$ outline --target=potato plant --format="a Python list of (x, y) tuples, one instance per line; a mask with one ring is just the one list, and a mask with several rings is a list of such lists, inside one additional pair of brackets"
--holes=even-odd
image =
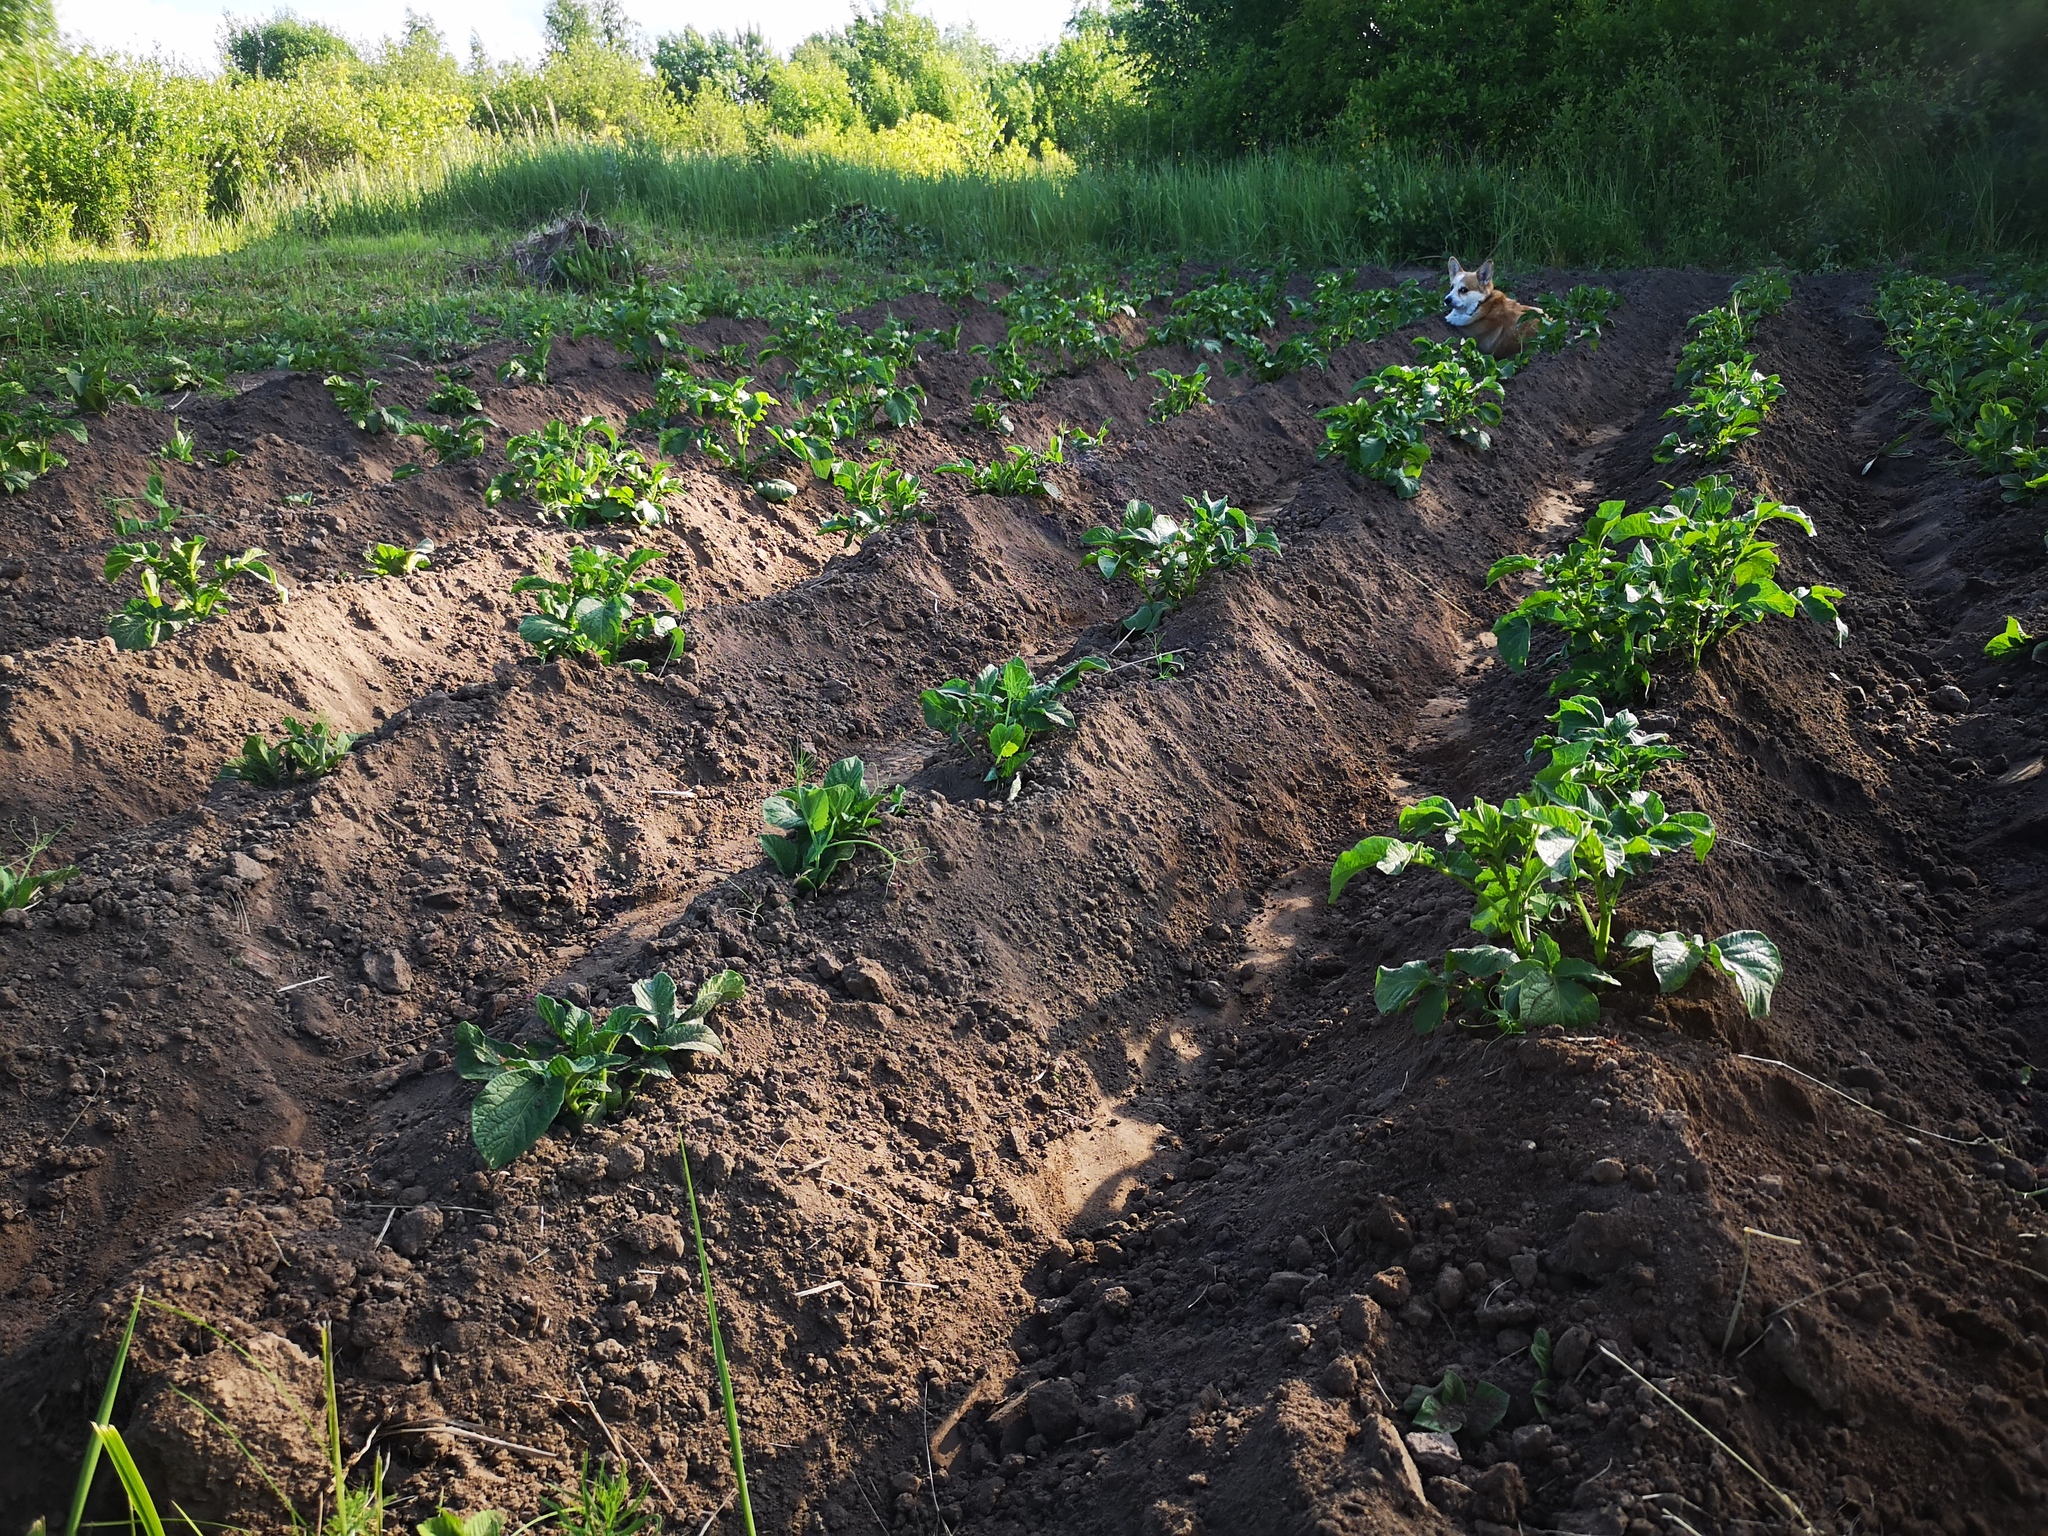
[(1765, 415), (1785, 392), (1777, 374), (1765, 375), (1753, 366), (1753, 359), (1746, 354), (1740, 361), (1716, 365), (1692, 385), (1687, 399), (1665, 411), (1666, 418), (1676, 418), (1680, 425), (1662, 440), (1653, 454), (1656, 463), (1667, 464), (1683, 459), (1703, 463), (1723, 457), (1731, 448), (1760, 432)]
[(224, 765), (219, 777), (263, 787), (278, 787), (327, 776), (339, 769), (360, 737), (317, 719), (308, 725), (288, 716), (282, 722), (282, 738), (274, 744), (258, 733), (247, 736), (241, 754)]
[[(642, 548), (623, 553), (587, 546), (569, 550), (567, 581), (536, 573), (513, 582), (512, 593), (531, 595), (540, 611), (522, 618), (517, 631), (543, 662), (563, 656), (585, 656), (604, 664), (645, 671), (648, 661), (632, 652), (649, 652), (669, 661), (683, 654), (687, 641), (680, 621), (687, 608), (684, 590), (669, 577), (643, 573), (648, 565), (665, 557), (659, 550)], [(662, 609), (640, 612), (641, 602), (658, 603)]]
[(525, 349), (512, 353), (497, 371), (501, 382), (542, 386), (548, 383), (547, 374), (555, 328), (554, 320), (550, 316), (536, 323), (527, 333)]
[(351, 379), (339, 374), (331, 374), (322, 381), (345, 417), (360, 431), (372, 436), (403, 433), (408, 419), (403, 411), (381, 405), (375, 399), (376, 391), (382, 387), (381, 381), (367, 378)]
[(1005, 445), (1002, 456), (983, 466), (977, 466), (967, 459), (933, 466), (933, 473), (961, 475), (966, 478), (972, 493), (1002, 496), (1039, 496), (1057, 500), (1061, 496), (1058, 488), (1044, 476), (1046, 469), (1065, 464), (1065, 433), (1057, 430), (1051, 433), (1045, 451), (1036, 452), (1022, 445)]
[(432, 539), (423, 539), (418, 545), (407, 547), (379, 543), (366, 547), (363, 553), (365, 574), (398, 577), (411, 575), (431, 565), (431, 555), (436, 547)]
[[(691, 449), (744, 476), (751, 476), (767, 456), (752, 451), (756, 434), (774, 437), (774, 429), (766, 427), (768, 412), (780, 403), (772, 394), (747, 388), (752, 381), (745, 376), (729, 383), (700, 381), (690, 374), (671, 369), (661, 374), (653, 408), (635, 417), (635, 424), (655, 427), (662, 453)], [(731, 441), (730, 448), (718, 433), (721, 426)]]
[(665, 463), (622, 445), (618, 431), (601, 417), (584, 417), (574, 426), (559, 420), (549, 422), (540, 432), (513, 436), (506, 445), (508, 468), (493, 478), (485, 494), (486, 506), (494, 506), (507, 497), (528, 500), (544, 514), (574, 528), (629, 521), (648, 527), (668, 520), (659, 499), (677, 489)]
[(498, 426), (490, 417), (470, 413), (452, 426), (418, 419), (408, 420), (400, 430), (405, 434), (418, 437), (435, 453), (438, 464), (469, 461), (480, 455), (488, 443), (488, 434)]
[(68, 464), (68, 459), (50, 445), (59, 433), (69, 436), (82, 445), (89, 441), (86, 427), (75, 419), (60, 417), (40, 401), (29, 400), (24, 386), (12, 380), (0, 380), (0, 494), (19, 494), (38, 479)]
[(1033, 758), (1032, 741), (1048, 729), (1073, 727), (1074, 719), (1063, 699), (1089, 673), (1109, 670), (1104, 662), (1090, 656), (1072, 662), (1048, 679), (1039, 680), (1020, 656), (1004, 664), (985, 666), (972, 681), (956, 677), (922, 693), (921, 704), (926, 724), (957, 742), (971, 736), (984, 742), (991, 760), (984, 782), (1008, 785), (1007, 798), (1014, 799), (1022, 787), (1021, 769)]
[[(1607, 967), (1630, 964), (1648, 950), (1662, 990), (1677, 990), (1706, 961), (1732, 978), (1753, 1017), (1765, 1014), (1783, 967), (1777, 951), (1765, 936), (1744, 929), (1711, 942), (1631, 930), (1623, 942), (1628, 958), (1614, 958), (1616, 919), (1625, 890), (1663, 856), (1688, 850), (1703, 862), (1717, 836), (1704, 812), (1670, 811), (1642, 778), (1678, 754), (1624, 713), (1609, 717), (1595, 699), (1576, 697), (1554, 714), (1559, 734), (1538, 739), (1551, 760), (1526, 793), (1494, 805), (1480, 798), (1463, 808), (1435, 795), (1401, 811), (1396, 836), (1367, 837), (1338, 858), (1331, 872), (1331, 903), (1364, 871), (1396, 876), (1412, 867), (1433, 868), (1462, 885), (1474, 900), (1471, 928), (1490, 943), (1451, 948), (1439, 965), (1421, 959), (1378, 969), (1375, 1004), (1388, 1015), (1413, 1009), (1418, 1032), (1431, 1033), (1460, 1005), (1475, 1004), (1479, 1019), (1509, 1033), (1544, 1025), (1585, 1026), (1599, 1019), (1598, 987), (1619, 984)], [(1567, 956), (1551, 929), (1574, 918), (1590, 958)]]
[(66, 367), (59, 376), (58, 392), (70, 401), (74, 410), (82, 414), (103, 415), (117, 403), (142, 404), (142, 393), (133, 383), (113, 377), (108, 364), (102, 360), (89, 364), (79, 363)]
[(1404, 500), (1419, 494), (1423, 472), (1431, 457), (1424, 430), (1434, 424), (1450, 436), (1483, 450), (1491, 446), (1488, 428), (1499, 423), (1504, 392), (1499, 369), (1468, 341), (1449, 346), (1418, 340), (1429, 360), (1420, 366), (1392, 365), (1358, 383), (1352, 400), (1316, 413), (1328, 426), (1318, 457), (1340, 456), (1351, 469), (1381, 482)]
[(917, 477), (894, 467), (888, 458), (879, 458), (866, 464), (836, 459), (829, 461), (829, 482), (843, 493), (847, 508), (822, 521), (818, 530), (821, 535), (841, 535), (847, 548), (890, 525), (931, 516), (917, 512), (924, 495)]
[(2008, 615), (2003, 631), (1989, 639), (1982, 652), (1987, 658), (1998, 659), (2015, 655), (2031, 647), (2031, 659), (2036, 663), (2048, 663), (2048, 640), (2027, 631), (2016, 617)]
[(57, 890), (79, 875), (79, 868), (73, 864), (38, 870), (36, 866), (55, 841), (55, 835), (38, 831), (20, 842), (20, 854), (11, 861), (0, 861), (0, 911), (18, 911), (34, 907), (45, 893)]
[(474, 390), (451, 373), (441, 373), (436, 376), (434, 391), (425, 402), (425, 409), (433, 413), (454, 417), (466, 417), (482, 411), (482, 400)]
[[(254, 548), (214, 564), (203, 559), (204, 537), (176, 538), (166, 536), (159, 540), (122, 539), (107, 552), (102, 571), (110, 584), (133, 572), (142, 590), (108, 620), (108, 633), (122, 650), (145, 650), (190, 625), (210, 619), (231, 601), (229, 584), (242, 576), (266, 584), (283, 601), (289, 596), (263, 550)], [(153, 476), (144, 498), (159, 510), (150, 530), (167, 533), (182, 511), (163, 499), (161, 477)]]
[(1126, 631), (1151, 633), (1215, 571), (1251, 566), (1255, 553), (1279, 553), (1279, 539), (1268, 529), (1255, 527), (1243, 510), (1229, 505), (1223, 498), (1187, 498), (1183, 501), (1189, 515), (1182, 520), (1157, 512), (1149, 503), (1131, 500), (1119, 528), (1095, 527), (1083, 535), (1083, 566), (1094, 569), (1106, 582), (1125, 575), (1136, 584), (1146, 601), (1122, 622)]
[(1161, 389), (1150, 409), (1149, 420), (1161, 422), (1210, 402), (1206, 389), (1209, 379), (1208, 366), (1205, 361), (1190, 373), (1180, 374), (1164, 369), (1153, 370), (1149, 376), (1160, 383)]
[(880, 853), (893, 868), (900, 855), (871, 834), (884, 815), (901, 811), (903, 788), (875, 789), (868, 786), (863, 759), (849, 756), (830, 765), (817, 783), (810, 782), (811, 761), (800, 752), (795, 760), (791, 782), (763, 801), (763, 818), (769, 830), (759, 841), (782, 875), (791, 879), (799, 893), (811, 894), (821, 890), (840, 866), (864, 851)]
[(1654, 666), (1667, 657), (1696, 670), (1707, 648), (1728, 634), (1770, 615), (1805, 615), (1841, 646), (1848, 633), (1835, 604), (1842, 591), (1821, 585), (1784, 590), (1774, 578), (1779, 562), (1776, 543), (1759, 536), (1765, 526), (1783, 521), (1813, 536), (1812, 522), (1800, 509), (1758, 497), (1738, 513), (1734, 486), (1723, 477), (1711, 477), (1674, 493), (1666, 506), (1629, 514), (1623, 502), (1604, 502), (1566, 551), (1541, 558), (1519, 554), (1499, 561), (1487, 572), (1489, 585), (1523, 572), (1535, 572), (1537, 588), (1493, 625), (1502, 657), (1515, 671), (1527, 666), (1533, 628), (1540, 623), (1561, 631), (1561, 645), (1547, 662), (1561, 668), (1553, 693), (1587, 691), (1615, 700), (1648, 695)]
[(527, 1043), (494, 1039), (470, 1022), (456, 1024), (457, 1066), (461, 1078), (483, 1084), (471, 1110), (472, 1139), (481, 1157), (490, 1168), (503, 1169), (532, 1147), (561, 1115), (582, 1127), (616, 1117), (642, 1080), (673, 1077), (672, 1059), (679, 1055), (726, 1056), (722, 1041), (705, 1021), (718, 1006), (744, 996), (744, 979), (728, 968), (704, 981), (690, 1006), (678, 1012), (675, 981), (665, 970), (633, 985), (633, 1003), (595, 1013), (542, 993), (535, 1005), (549, 1038)]

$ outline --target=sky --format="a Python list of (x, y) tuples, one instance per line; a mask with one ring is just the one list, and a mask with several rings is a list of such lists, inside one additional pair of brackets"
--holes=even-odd
[[(279, 0), (241, 0), (224, 7), (220, 0), (55, 0), (60, 29), (72, 40), (101, 50), (162, 55), (193, 67), (213, 69), (225, 11), (268, 17)], [(782, 52), (812, 33), (845, 24), (854, 7), (845, 0), (628, 0), (627, 11), (650, 36), (694, 26), (706, 31), (755, 25)], [(466, 59), (471, 32), (479, 34), (493, 59), (536, 58), (541, 50), (544, 0), (412, 0), (411, 8), (433, 19), (457, 57)], [(916, 0), (917, 8), (947, 26), (970, 24), (1007, 54), (1033, 51), (1058, 35), (1075, 0)], [(292, 0), (289, 9), (362, 42), (402, 32), (406, 0)]]

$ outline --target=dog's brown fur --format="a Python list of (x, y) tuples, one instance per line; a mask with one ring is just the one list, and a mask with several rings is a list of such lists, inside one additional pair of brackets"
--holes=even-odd
[(1489, 258), (1477, 271), (1467, 271), (1454, 256), (1448, 263), (1450, 289), (1446, 296), (1446, 322), (1469, 337), (1482, 352), (1498, 361), (1516, 357), (1535, 333), (1542, 310), (1517, 302), (1493, 286), (1493, 263)]

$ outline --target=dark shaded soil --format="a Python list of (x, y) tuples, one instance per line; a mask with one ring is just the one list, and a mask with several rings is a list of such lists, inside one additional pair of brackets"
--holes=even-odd
[[(104, 496), (140, 489), (166, 419), (123, 410), (55, 478), (0, 504), (3, 794), (12, 821), (59, 827), (87, 875), (0, 941), (0, 1524), (58, 1514), (134, 1287), (249, 1340), (259, 1371), (179, 1316), (146, 1312), (117, 1413), (161, 1491), (200, 1515), (282, 1529), (282, 1510), (192, 1398), (232, 1421), (301, 1509), (318, 1503), (318, 1325), (332, 1321), (352, 1452), (375, 1434), (408, 1522), (440, 1503), (531, 1513), (584, 1453), (623, 1455), (688, 1532), (729, 1495), (676, 1146), (696, 1149), (763, 1531), (1354, 1532), (2019, 1532), (2044, 1527), (2048, 1267), (2027, 1202), (2045, 1142), (2021, 1067), (2041, 1050), (2048, 815), (2039, 669), (1978, 654), (2007, 612), (2041, 615), (2039, 520), (1950, 472), (1932, 437), (1860, 474), (1918, 401), (1887, 361), (1859, 279), (1806, 280), (1761, 343), (1789, 392), (1730, 473), (1813, 514), (1820, 536), (1785, 549), (1788, 576), (1846, 588), (1847, 649), (1789, 623), (1743, 633), (1651, 706), (1689, 758), (1666, 774), (1666, 800), (1712, 812), (1723, 840), (1704, 867), (1664, 867), (1626, 912), (1633, 926), (1771, 932), (1788, 964), (1773, 1014), (1754, 1022), (1712, 981), (1665, 1000), (1635, 981), (1584, 1038), (1418, 1038), (1372, 1008), (1373, 970), (1457, 941), (1465, 907), (1421, 872), (1322, 901), (1331, 857), (1421, 793), (1499, 798), (1524, 784), (1545, 685), (1495, 662), (1488, 564), (1565, 538), (1597, 499), (1648, 500), (1682, 325), (1726, 290), (1699, 274), (1639, 273), (1601, 348), (1546, 359), (1513, 381), (1492, 454), (1442, 453), (1412, 503), (1316, 461), (1314, 411), (1407, 346), (1400, 336), (1149, 428), (1150, 381), (1102, 365), (1016, 410), (1020, 441), (1114, 416), (1111, 444), (1062, 473), (1059, 503), (969, 498), (933, 479), (935, 520), (844, 553), (812, 532), (827, 492), (774, 509), (695, 463), (658, 543), (692, 598), (693, 656), (658, 680), (523, 660), (508, 584), (573, 537), (482, 506), (482, 470), (388, 478), (413, 445), (354, 433), (305, 375), (180, 408), (201, 449), (240, 449), (235, 467), (167, 471), (218, 550), (265, 544), (298, 590), (136, 657), (102, 647)], [(922, 728), (918, 689), (1018, 651), (1040, 664), (1111, 646), (1131, 598), (1078, 568), (1079, 533), (1137, 496), (1159, 504), (1224, 492), (1279, 531), (1284, 556), (1215, 582), (1166, 625), (1187, 673), (1092, 681), (1016, 803), (982, 800), (977, 767)], [(745, 971), (751, 995), (722, 1018), (733, 1067), (653, 1086), (616, 1127), (551, 1138), (503, 1175), (479, 1169), (450, 1055), (454, 1019), (526, 1020), (536, 989), (612, 1004), (659, 965), (690, 987), (720, 962)], [(794, 903), (757, 852), (758, 808), (798, 741), (907, 784), (903, 866)], [(314, 788), (260, 793), (211, 782), (242, 733), (309, 710), (372, 732), (344, 771)], [(507, 428), (643, 404), (651, 383), (595, 344), (560, 348), (551, 387), (482, 390)], [(1414, 1454), (1398, 1406), (1448, 1365), (1512, 1394), (1500, 1431)], [(892, 448), (914, 470), (996, 445), (966, 426), (972, 357), (929, 362), (932, 419)], [(346, 580), (364, 543), (437, 542), (434, 569), (406, 581)], [(1537, 1416), (1531, 1335), (1557, 1340), (1550, 1420)], [(431, 377), (398, 371), (386, 393), (416, 408)], [(917, 324), (958, 318), (929, 299), (895, 307)], [(756, 339), (761, 328), (725, 320), (699, 340)]]

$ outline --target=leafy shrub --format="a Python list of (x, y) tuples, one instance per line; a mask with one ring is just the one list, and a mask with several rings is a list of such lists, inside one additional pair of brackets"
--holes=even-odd
[[(512, 583), (514, 594), (532, 594), (541, 611), (521, 619), (518, 632), (543, 661), (566, 655), (588, 656), (604, 664), (618, 664), (644, 671), (647, 660), (629, 657), (632, 651), (661, 651), (665, 660), (681, 656), (687, 642), (680, 623), (687, 601), (681, 587), (669, 577), (641, 574), (646, 566), (665, 557), (656, 549), (639, 549), (623, 554), (589, 546), (568, 551), (569, 579), (563, 582), (535, 573)], [(638, 612), (640, 600), (657, 599), (670, 611)]]
[(1009, 784), (1008, 797), (1013, 799), (1023, 786), (1020, 771), (1035, 755), (1029, 746), (1036, 736), (1055, 727), (1072, 728), (1075, 721), (1063, 698), (1089, 673), (1108, 670), (1106, 664), (1090, 656), (1070, 663), (1049, 679), (1038, 681), (1021, 656), (1001, 665), (985, 666), (972, 682), (956, 677), (922, 693), (921, 702), (926, 725), (957, 742), (970, 736), (983, 740), (992, 761), (984, 782)]
[(1229, 505), (1223, 498), (1183, 498), (1190, 517), (1183, 521), (1157, 512), (1148, 502), (1130, 501), (1120, 528), (1095, 527), (1083, 535), (1084, 563), (1108, 581), (1127, 575), (1146, 598), (1142, 606), (1122, 621), (1126, 630), (1145, 633), (1156, 629), (1167, 613), (1177, 609), (1213, 571), (1251, 566), (1255, 552), (1279, 553), (1279, 541), (1270, 529), (1254, 527), (1243, 510)]
[(264, 787), (276, 787), (327, 776), (340, 768), (359, 736), (332, 728), (327, 722), (317, 720), (308, 725), (287, 716), (282, 723), (283, 738), (274, 745), (257, 733), (247, 736), (242, 753), (223, 766), (220, 777)]
[[(133, 570), (142, 590), (108, 620), (108, 633), (123, 650), (147, 649), (189, 625), (209, 619), (231, 600), (228, 588), (233, 579), (246, 576), (266, 584), (284, 601), (288, 595), (262, 549), (251, 548), (212, 567), (203, 557), (204, 537), (124, 540), (111, 547), (104, 560), (104, 579), (113, 583)], [(182, 511), (163, 499), (161, 478), (154, 476), (144, 497), (160, 508), (153, 530), (167, 533)]]
[(10, 862), (0, 862), (0, 911), (25, 910), (35, 905), (46, 891), (59, 889), (79, 874), (78, 866), (66, 865), (38, 871), (35, 866), (54, 843), (56, 835), (38, 832), (20, 842), (20, 855)]
[(1653, 664), (1668, 656), (1695, 670), (1707, 648), (1722, 637), (1769, 614), (1805, 615), (1842, 644), (1848, 631), (1835, 606), (1841, 590), (1820, 585), (1785, 591), (1774, 578), (1779, 562), (1776, 543), (1758, 536), (1762, 527), (1782, 520), (1813, 536), (1812, 521), (1799, 509), (1757, 497), (1747, 512), (1735, 512), (1735, 489), (1725, 478), (1711, 477), (1676, 492), (1665, 507), (1628, 514), (1624, 502), (1604, 502), (1565, 552), (1545, 557), (1511, 556), (1496, 563), (1488, 573), (1489, 585), (1519, 572), (1536, 572), (1537, 588), (1494, 624), (1502, 658), (1516, 671), (1527, 665), (1533, 625), (1546, 623), (1562, 631), (1562, 644), (1548, 661), (1563, 668), (1552, 692), (1592, 691), (1613, 700), (1648, 695)]
[(493, 478), (486, 492), (486, 505), (494, 506), (507, 495), (528, 501), (573, 529), (630, 520), (645, 527), (664, 523), (667, 516), (658, 499), (677, 488), (665, 463), (645, 457), (636, 449), (622, 446), (618, 431), (600, 417), (584, 417), (574, 426), (558, 420), (549, 422), (540, 432), (513, 436), (506, 445), (508, 468)]
[(1666, 436), (1654, 452), (1655, 461), (1662, 464), (1685, 458), (1707, 463), (1724, 455), (1732, 447), (1759, 432), (1765, 415), (1785, 391), (1776, 374), (1766, 376), (1752, 366), (1754, 360), (1745, 355), (1739, 362), (1718, 364), (1692, 386), (1688, 400), (1664, 412), (1667, 417), (1679, 419), (1681, 426)]
[(676, 985), (666, 970), (633, 985), (634, 1003), (596, 1013), (544, 994), (536, 997), (536, 1008), (551, 1039), (525, 1044), (491, 1038), (470, 1022), (455, 1025), (459, 1076), (485, 1085), (471, 1108), (473, 1143), (488, 1166), (503, 1169), (530, 1148), (564, 1112), (579, 1125), (592, 1125), (618, 1115), (641, 1080), (672, 1077), (671, 1058), (678, 1053), (725, 1058), (724, 1046), (705, 1020), (717, 1006), (744, 996), (744, 980), (737, 971), (726, 969), (707, 979), (688, 1008), (678, 1013)]
[(809, 782), (810, 759), (799, 753), (794, 764), (793, 783), (773, 793), (763, 803), (763, 819), (771, 831), (760, 838), (763, 847), (783, 875), (792, 879), (800, 893), (813, 893), (823, 888), (839, 866), (865, 849), (881, 853), (893, 868), (899, 854), (867, 833), (878, 824), (883, 814), (901, 810), (903, 788), (870, 790), (861, 758), (851, 757), (834, 762), (816, 785)]

